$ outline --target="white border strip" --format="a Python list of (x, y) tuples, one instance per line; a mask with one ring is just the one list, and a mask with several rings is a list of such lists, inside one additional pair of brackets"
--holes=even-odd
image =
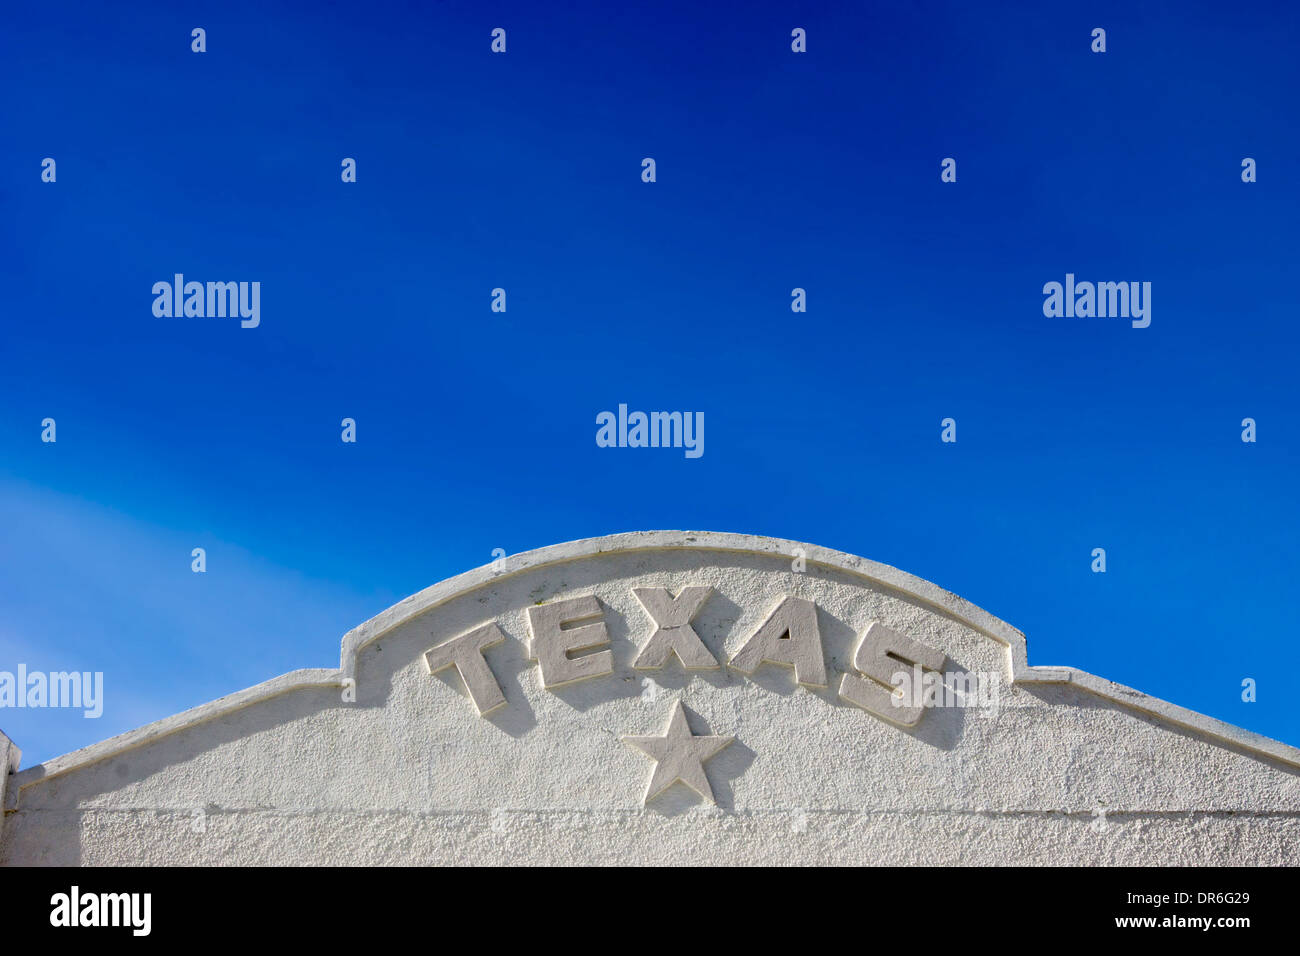
[(355, 676), (358, 653), (370, 643), (429, 610), (489, 582), (531, 570), (605, 554), (658, 550), (708, 550), (791, 556), (800, 548), (809, 562), (856, 575), (934, 607), (1007, 647), (1013, 683), (1066, 683), (1220, 742), (1300, 768), (1300, 749), (1198, 713), (1073, 668), (1029, 666), (1025, 634), (973, 604), (929, 582), (889, 566), (827, 548), (777, 538), (713, 532), (655, 531), (617, 534), (553, 545), (504, 559), (499, 566), (486, 565), (441, 582), (403, 600), (347, 633), (343, 638), (339, 670), (301, 669), (15, 773), (6, 798), (6, 809), (15, 809), (22, 789), (284, 693), (301, 688), (342, 686)]

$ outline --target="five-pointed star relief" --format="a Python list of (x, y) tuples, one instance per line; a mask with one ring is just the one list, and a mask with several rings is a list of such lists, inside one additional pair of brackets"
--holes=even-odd
[(672, 714), (664, 736), (622, 736), (622, 740), (655, 760), (656, 765), (643, 801), (647, 803), (679, 780), (710, 802), (716, 802), (703, 768), (703, 762), (714, 756), (734, 740), (734, 736), (696, 736), (691, 733), (680, 699), (674, 703)]

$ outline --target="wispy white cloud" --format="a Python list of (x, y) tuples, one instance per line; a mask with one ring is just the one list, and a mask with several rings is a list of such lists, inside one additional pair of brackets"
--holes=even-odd
[[(342, 633), (382, 609), (388, 599), (356, 592), (342, 582), (312, 579), (202, 530), (164, 528), (100, 504), (14, 482), (0, 482), (0, 670), (13, 671), (21, 661), (30, 669), (104, 672), (104, 716), (90, 721), (74, 710), (0, 709), (0, 726), (23, 750), (25, 767), (299, 667), (335, 666)], [(207, 573), (191, 571), (191, 550), (206, 548)]]

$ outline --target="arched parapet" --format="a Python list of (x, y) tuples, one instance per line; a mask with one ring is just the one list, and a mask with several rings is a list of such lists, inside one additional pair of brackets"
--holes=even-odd
[[(1031, 666), (1024, 633), (949, 591), (892, 567), (815, 545), (750, 535), (664, 531), (621, 534), (554, 545), (475, 568), (408, 597), (343, 636), (339, 668), (296, 671), (15, 774), (9, 780), (10, 821), (0, 859), (44, 861), (42, 846), (62, 847), (50, 860), (117, 860), (127, 839), (138, 859), (327, 862), (340, 858), (322, 827), (377, 827), (409, 836), (367, 843), (376, 861), (443, 860), (451, 852), (497, 852), (474, 841), (475, 828), (530, 827), (538, 861), (563, 860), (567, 845), (556, 829), (576, 825), (595, 851), (620, 860), (689, 861), (710, 840), (742, 860), (765, 860), (782, 847), (796, 859), (815, 850), (786, 836), (799, 820), (858, 820), (864, 853), (893, 862), (934, 858), (953, 826), (1015, 836), (1029, 827), (1047, 859), (1088, 859), (1097, 850), (1074, 824), (1117, 810), (1157, 825), (1161, 838), (1134, 845), (1127, 860), (1188, 844), (1187, 814), (1209, 813), (1210, 827), (1253, 826), (1241, 852), (1267, 852), (1300, 823), (1300, 750), (1068, 667)], [(158, 836), (129, 822), (190, 813), (230, 829), (221, 856), (214, 837)], [(727, 835), (696, 810), (702, 802), (736, 818), (750, 836)], [(1219, 833), (1181, 856), (1212, 852)], [(79, 838), (61, 830), (73, 816), (82, 821)], [(895, 818), (913, 821), (916, 829), (887, 826)]]

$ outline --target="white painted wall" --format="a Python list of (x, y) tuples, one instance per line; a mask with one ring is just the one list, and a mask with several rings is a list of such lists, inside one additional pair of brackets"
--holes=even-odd
[[(7, 806), (6, 800), (9, 783), (10, 774), (17, 771), (20, 763), (21, 752), (4, 733), (0, 731), (0, 808)], [(5, 818), (6, 814), (0, 813), (0, 849), (4, 846), (3, 835)]]
[[(302, 671), (13, 776), (9, 782), (0, 858), (7, 864), (402, 863), (1300, 863), (1300, 751), (1066, 668), (1030, 668), (1021, 633), (954, 596), (894, 569), (812, 546), (744, 536), (658, 532), (558, 545), (463, 575), (406, 600), (345, 637), (341, 669)], [(658, 672), (633, 671), (631, 661), (654, 628), (630, 588), (703, 584), (717, 588), (694, 622), (706, 646), (725, 662), (786, 594), (815, 600), (831, 686), (821, 691), (796, 686), (790, 669), (765, 663), (749, 678), (729, 668), (687, 674), (675, 660)], [(875, 620), (944, 652), (948, 668), (999, 672), (1004, 680), (998, 710), (933, 709), (907, 730), (843, 702), (834, 692), (858, 639)], [(589, 593), (601, 601), (614, 655), (614, 675), (545, 691), (526, 650), (529, 606)], [(680, 785), (642, 806), (653, 762), (618, 738), (661, 733), (678, 698), (695, 734), (734, 735), (735, 741), (705, 764), (716, 808)], [(431, 677), (421, 655), (436, 644), (495, 619), (508, 639), (484, 654), (508, 702), (481, 718), (453, 669)], [(807, 554), (807, 572), (790, 571), (795, 547)], [(349, 678), (355, 679), (355, 703), (343, 700)]]

